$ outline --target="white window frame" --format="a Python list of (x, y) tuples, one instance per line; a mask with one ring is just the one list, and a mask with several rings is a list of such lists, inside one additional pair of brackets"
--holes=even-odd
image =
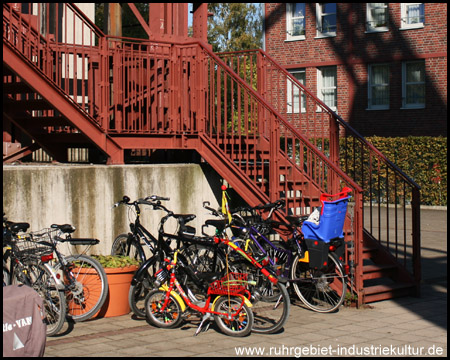
[[(407, 61), (402, 63), (402, 109), (416, 109), (425, 108), (426, 90), (426, 84), (425, 61)], [(424, 87), (424, 98), (422, 103), (407, 103), (407, 87), (415, 85), (420, 85)], [(423, 64), (423, 81), (407, 82), (407, 65), (413, 63), (419, 63)]]
[[(390, 70), (388, 64), (369, 64), (368, 71), (368, 110), (386, 110), (390, 108), (390, 85), (389, 78)], [(380, 87), (386, 87), (388, 94), (388, 100), (387, 104), (377, 105), (373, 105), (373, 89), (375, 86)], [(388, 76), (387, 83), (374, 83), (374, 76), (373, 72), (375, 67), (387, 67), (388, 71)]]
[[(367, 3), (366, 8), (366, 32), (383, 32), (388, 31), (388, 25), (387, 27), (389, 12), (389, 8), (388, 3)], [(372, 25), (375, 21), (372, 15), (372, 10), (374, 9), (378, 9), (380, 8), (384, 8), (385, 10), (386, 24), (385, 26), (377, 26)], [(384, 4), (381, 6), (375, 6), (375, 4)]]
[(337, 26), (337, 3), (336, 6), (336, 13), (323, 13), (322, 10), (322, 4), (324, 3), (316, 3), (316, 27), (317, 31), (316, 38), (328, 37), (332, 37), (336, 36), (336, 29), (333, 31), (326, 32), (322, 31), (323, 27), (323, 22), (322, 18), (325, 16), (334, 14), (336, 19), (336, 28)]
[[(400, 29), (402, 30), (415, 29), (423, 28), (425, 23), (425, 3), (401, 3), (401, 25)], [(423, 13), (421, 21), (420, 21), (416, 23), (412, 23), (408, 24), (408, 10), (409, 6), (419, 5), (423, 4)]]
[[(287, 113), (306, 113), (306, 94), (298, 89), (297, 85), (294, 86), (294, 91), (292, 91), (292, 82), (288, 77), (287, 84)], [(305, 85), (306, 79), (306, 69), (302, 68), (303, 69), (298, 69), (289, 71), (290, 74), (295, 77), (295, 74), (304, 74), (304, 81), (299, 80), (296, 78), (302, 85)], [(297, 99), (299, 100), (296, 103), (295, 100)], [(294, 96), (294, 99), (291, 97)]]
[[(294, 4), (292, 3), (287, 3), (286, 6), (286, 40), (288, 41), (303, 40), (307, 37), (305, 36), (306, 30), (306, 17), (304, 13), (302, 17), (293, 17), (293, 12)], [(304, 22), (304, 34), (300, 35), (292, 35), (293, 31), (293, 21), (296, 19), (300, 19), (303, 18)], [(304, 10), (306, 13), (306, 5), (304, 2)]]
[[(317, 97), (323, 102), (332, 110), (336, 112), (337, 112), (337, 104), (338, 100), (337, 93), (337, 66), (328, 66), (324, 67), (321, 67), (317, 69)], [(335, 85), (331, 87), (325, 87), (323, 84), (324, 81), (323, 72), (326, 69), (331, 69), (332, 67), (335, 71), (335, 75), (334, 73), (335, 82), (334, 80)], [(325, 102), (325, 98), (324, 93), (325, 90), (330, 90), (331, 88), (334, 92), (335, 104), (331, 106)], [(321, 107), (317, 107), (317, 111), (321, 111)]]

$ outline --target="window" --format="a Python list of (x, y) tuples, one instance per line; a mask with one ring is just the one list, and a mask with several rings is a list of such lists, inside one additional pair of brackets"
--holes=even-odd
[(403, 108), (421, 108), (425, 107), (425, 65), (424, 61), (412, 61), (410, 62), (404, 62), (402, 65), (402, 86)]
[(378, 64), (376, 65), (369, 65), (368, 78), (368, 108), (375, 110), (389, 109), (389, 94), (390, 90), (389, 85), (389, 65), (383, 64)]
[(401, 3), (401, 29), (423, 28), (425, 19), (425, 14), (424, 3)]
[(367, 24), (366, 28), (367, 32), (388, 31), (388, 3), (367, 3)]
[[(306, 112), (306, 96), (303, 91), (300, 96), (300, 91), (299, 86), (288, 79), (287, 82), (287, 113), (293, 113)], [(305, 85), (306, 73), (304, 69), (295, 70), (290, 72), (302, 85)]]
[(317, 3), (316, 6), (317, 36), (319, 37), (324, 36), (336, 36), (336, 3)]
[(318, 68), (318, 98), (324, 102), (328, 107), (335, 111), (337, 110), (337, 73), (336, 66), (329, 67)]
[(287, 6), (286, 26), (287, 40), (298, 40), (305, 39), (305, 3), (288, 3)]

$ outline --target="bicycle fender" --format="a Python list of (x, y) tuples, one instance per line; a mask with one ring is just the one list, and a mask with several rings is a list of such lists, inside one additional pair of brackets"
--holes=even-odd
[[(186, 306), (183, 299), (182, 298), (178, 293), (173, 290), (170, 293), (179, 303), (181, 307), (182, 312), (184, 312), (186, 310)], [(158, 289), (165, 292), (167, 292), (169, 288), (166, 284), (165, 284)]]
[[(237, 295), (232, 295), (234, 296), (238, 296), (244, 299), (244, 302), (249, 308), (253, 306), (251, 302), (243, 295), (239, 295), (241, 294)], [(211, 311), (214, 311), (216, 301), (223, 296), (218, 296), (213, 302), (212, 306), (211, 307)]]
[(141, 265), (135, 273), (130, 284), (134, 286), (135, 285), (144, 277), (147, 272), (147, 269), (155, 263), (157, 258), (151, 257)]
[(57, 290), (65, 290), (65, 286), (61, 279), (59, 278), (58, 277), (54, 269), (48, 263), (44, 263), (44, 267), (50, 272), (52, 277), (54, 280), (55, 281)]

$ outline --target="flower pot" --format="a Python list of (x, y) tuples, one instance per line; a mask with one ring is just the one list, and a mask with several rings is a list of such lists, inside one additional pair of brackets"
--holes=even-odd
[(107, 275), (109, 288), (108, 295), (103, 306), (93, 318), (112, 317), (128, 314), (131, 310), (129, 305), (128, 296), (132, 278), (135, 272), (139, 267), (135, 265), (125, 267), (123, 268), (104, 268)]
[(82, 304), (79, 303), (72, 298), (68, 298), (67, 309), (68, 314), (75, 316), (81, 315), (87, 312), (91, 309), (97, 304), (99, 299), (101, 295), (101, 282), (97, 272), (93, 269), (87, 268), (73, 268), (73, 273), (78, 275), (77, 279), (83, 286), (84, 303)]
[[(128, 296), (129, 290), (134, 273), (139, 267), (135, 265), (121, 268), (104, 268), (108, 282), (108, 294), (104, 304), (96, 314), (91, 318), (112, 317), (128, 314), (131, 310), (128, 301)], [(79, 280), (82, 282), (86, 289), (85, 293), (90, 295), (86, 299), (83, 312), (85, 312), (92, 308), (99, 298), (101, 290), (101, 283), (99, 278), (93, 274), (91, 269), (78, 268), (73, 271), (81, 273)], [(68, 302), (68, 313), (76, 315), (81, 311), (81, 306), (70, 300)]]

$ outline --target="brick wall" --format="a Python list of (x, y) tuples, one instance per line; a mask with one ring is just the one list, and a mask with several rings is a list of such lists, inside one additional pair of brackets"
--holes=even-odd
[[(364, 136), (376, 135), (383, 136), (403, 136), (412, 135), (447, 136), (447, 3), (425, 3), (425, 27), (416, 29), (401, 30), (401, 5), (397, 3), (389, 3), (388, 31), (372, 33), (366, 32), (366, 3), (357, 4), (337, 3), (337, 29), (335, 37), (318, 38), (316, 32), (316, 3), (307, 3), (305, 7), (305, 40), (286, 41), (286, 3), (265, 3), (265, 49), (268, 54), (288, 70), (306, 68), (306, 87), (315, 94), (317, 93), (317, 68), (323, 66), (337, 66), (338, 104), (338, 113)], [(421, 59), (425, 60), (426, 82), (425, 109), (402, 109), (402, 61)], [(367, 110), (368, 106), (368, 64), (381, 63), (389, 64), (390, 74), (390, 103), (389, 110)]]

